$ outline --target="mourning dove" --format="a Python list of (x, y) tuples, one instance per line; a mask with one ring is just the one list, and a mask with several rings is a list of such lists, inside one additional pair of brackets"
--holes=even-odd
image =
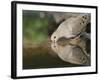
[(62, 22), (54, 32), (51, 36), (51, 40), (54, 42), (57, 42), (59, 38), (63, 37), (68, 38), (66, 39), (72, 38), (78, 35), (79, 34), (83, 31), (84, 31), (84, 30), (86, 26), (90, 21), (90, 14), (81, 14), (76, 17), (72, 17)]

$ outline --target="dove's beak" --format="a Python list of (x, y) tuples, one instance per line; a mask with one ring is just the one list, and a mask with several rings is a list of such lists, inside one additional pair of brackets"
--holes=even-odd
[(55, 40), (52, 40), (50, 41), (55, 43)]
[(55, 44), (55, 39), (54, 42)]

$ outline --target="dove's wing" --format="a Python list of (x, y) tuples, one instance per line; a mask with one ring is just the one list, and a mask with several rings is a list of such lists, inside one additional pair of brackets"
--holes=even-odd
[(72, 27), (72, 32), (75, 36), (76, 35), (85, 30), (86, 26), (90, 21), (90, 15), (83, 14), (78, 16), (73, 20)]

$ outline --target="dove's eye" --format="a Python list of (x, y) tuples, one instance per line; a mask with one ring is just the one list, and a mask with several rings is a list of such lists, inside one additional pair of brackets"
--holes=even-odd
[(57, 36), (54, 36), (54, 40), (56, 37)]

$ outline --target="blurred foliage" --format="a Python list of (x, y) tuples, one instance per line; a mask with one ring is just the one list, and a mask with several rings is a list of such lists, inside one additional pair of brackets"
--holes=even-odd
[(40, 43), (45, 40), (48, 36), (48, 30), (47, 32), (48, 25), (48, 21), (49, 23), (48, 18), (48, 17), (43, 16), (45, 17), (41, 17), (40, 12), (38, 11), (30, 11), (24, 10), (23, 13), (23, 38), (24, 42), (25, 42)]

